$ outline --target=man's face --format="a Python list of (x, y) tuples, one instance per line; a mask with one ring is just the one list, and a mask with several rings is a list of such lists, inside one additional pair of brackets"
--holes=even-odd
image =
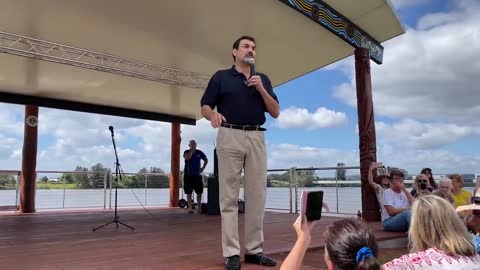
[(392, 179), (391, 183), (392, 181), (392, 186), (397, 188), (400, 189), (404, 186), (404, 181), (403, 177), (395, 175), (395, 177), (394, 175)]
[(197, 144), (196, 143), (193, 139), (191, 142), (190, 140), (189, 147), (192, 149), (196, 149)]
[(428, 179), (426, 175), (422, 175), (418, 178), (417, 185), (419, 187), (422, 185), (420, 184), (424, 184), (428, 185)]
[(254, 42), (246, 39), (244, 39), (240, 41), (238, 49), (233, 49), (232, 53), (235, 57), (236, 58), (236, 62), (244, 62), (245, 57), (246, 58), (251, 58), (249, 57), (255, 58), (256, 54), (256, 46)]
[(447, 182), (440, 182), (438, 187), (440, 192), (443, 194), (447, 195), (450, 194), (452, 185)]

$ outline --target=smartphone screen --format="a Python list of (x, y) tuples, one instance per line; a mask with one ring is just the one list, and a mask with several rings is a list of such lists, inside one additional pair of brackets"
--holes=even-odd
[(386, 173), (386, 168), (384, 167), (381, 167), (377, 168), (377, 176), (380, 175), (385, 175)]
[(306, 215), (308, 221), (312, 221), (321, 219), (322, 210), (323, 204), (323, 191), (311, 191), (313, 192), (308, 192), (306, 203), (306, 211), (305, 215)]

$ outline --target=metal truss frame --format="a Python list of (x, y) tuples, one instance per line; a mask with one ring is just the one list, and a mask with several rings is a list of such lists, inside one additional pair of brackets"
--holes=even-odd
[(211, 76), (203, 74), (147, 63), (98, 52), (88, 50), (51, 42), (0, 31), (0, 52), (4, 53), (73, 66), (105, 72), (114, 74), (163, 83), (176, 86), (205, 89)]

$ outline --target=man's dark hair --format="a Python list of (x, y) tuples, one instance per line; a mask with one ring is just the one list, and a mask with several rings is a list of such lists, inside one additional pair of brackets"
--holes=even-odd
[(390, 175), (391, 180), (393, 180), (394, 176), (398, 176), (402, 178), (402, 180), (405, 176), (403, 172), (397, 169), (393, 169), (395, 170), (391, 170)]
[[(242, 36), (238, 38), (233, 44), (232, 50), (233, 49), (239, 49), (240, 43), (243, 40), (247, 40), (251, 41), (256, 44), (256, 42), (254, 38), (250, 36)], [(235, 60), (236, 60), (234, 55), (232, 53), (232, 56), (235, 62)]]

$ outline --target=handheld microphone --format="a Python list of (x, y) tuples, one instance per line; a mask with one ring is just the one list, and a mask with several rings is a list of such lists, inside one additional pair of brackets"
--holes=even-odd
[(109, 126), (109, 129), (111, 132), (113, 136), (114, 130), (113, 126)]
[(256, 75), (255, 66), (255, 58), (251, 57), (247, 57), (249, 58), (245, 58), (245, 61), (248, 65), (249, 63), (250, 69), (250, 77)]

